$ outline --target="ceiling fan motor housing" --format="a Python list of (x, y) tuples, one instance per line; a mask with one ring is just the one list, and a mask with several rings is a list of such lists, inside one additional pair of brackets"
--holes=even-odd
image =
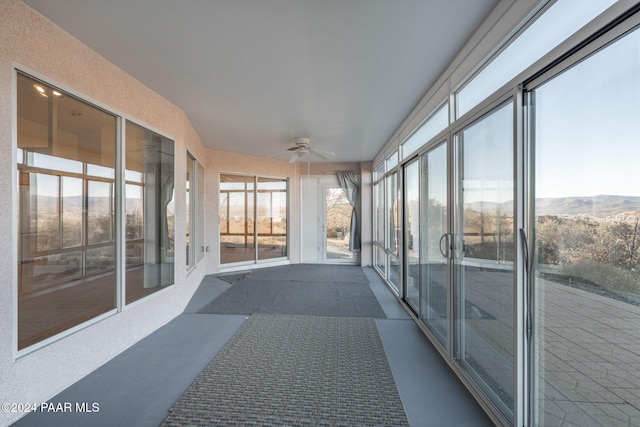
[(310, 138), (306, 137), (296, 137), (294, 141), (296, 145), (301, 146), (308, 146), (310, 143)]

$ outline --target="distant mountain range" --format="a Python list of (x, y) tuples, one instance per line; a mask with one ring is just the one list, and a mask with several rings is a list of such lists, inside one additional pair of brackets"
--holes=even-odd
[[(108, 197), (89, 197), (88, 202), (90, 209), (99, 212), (109, 211), (110, 207), (111, 201)], [(63, 210), (74, 212), (81, 212), (82, 210), (83, 201), (81, 196), (71, 196), (63, 198)], [(58, 209), (58, 197), (40, 195), (37, 197), (38, 209), (43, 210), (50, 210), (54, 211)], [(130, 210), (142, 210), (142, 200), (135, 198), (126, 198), (127, 208)], [(34, 203), (36, 198), (33, 197)]]
[[(565, 215), (588, 214), (613, 213), (624, 212), (640, 212), (640, 197), (621, 196), (609, 195), (597, 195), (599, 196), (579, 197), (547, 198), (540, 198), (536, 199), (536, 215)], [(497, 210), (501, 212), (511, 212), (514, 204), (510, 201), (504, 203), (482, 202), (476, 202), (465, 204), (465, 207), (470, 208), (476, 211), (494, 212)]]
[(640, 211), (640, 197), (619, 196), (611, 195), (597, 195), (599, 196), (582, 197), (548, 198), (540, 199), (536, 199), (536, 212), (539, 214), (580, 214), (584, 213), (617, 212), (623, 212)]

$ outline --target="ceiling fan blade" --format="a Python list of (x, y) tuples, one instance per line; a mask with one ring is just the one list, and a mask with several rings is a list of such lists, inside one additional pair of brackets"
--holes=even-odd
[(294, 146), (296, 147), (292, 147), (288, 149), (286, 150), (288, 151), (297, 151), (305, 147), (299, 146)]
[(332, 159), (322, 153), (321, 153), (316, 150), (312, 149), (308, 151), (311, 152), (309, 153), (319, 158), (327, 161), (331, 161)]
[(311, 148), (310, 146), (310, 150), (329, 156), (335, 156), (335, 153), (327, 150), (315, 148)]
[(295, 152), (289, 161), (289, 163), (295, 163), (299, 156), (297, 152), (296, 153)]

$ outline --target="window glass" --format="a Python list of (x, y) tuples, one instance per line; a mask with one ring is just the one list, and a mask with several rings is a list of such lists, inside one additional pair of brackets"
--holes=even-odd
[(640, 425), (640, 410), (635, 396), (640, 388), (640, 378), (637, 374), (640, 314), (640, 199), (638, 160), (640, 156), (638, 111), (640, 62), (640, 29), (631, 33), (534, 90), (535, 128), (535, 236), (534, 289), (535, 293), (534, 410), (536, 425)]
[(89, 180), (87, 181), (87, 240), (90, 245), (114, 241), (114, 204), (113, 183)]
[(456, 97), (457, 107), (457, 117), (460, 117), (470, 110), (517, 75), (554, 48), (610, 6), (615, 3), (615, 0), (563, 0), (557, 2), (541, 16), (489, 64), (458, 92)]
[(508, 419), (512, 420), (515, 400), (514, 371), (515, 362), (514, 313), (514, 191), (514, 152), (513, 103), (509, 102), (460, 132), (456, 134), (457, 172), (455, 251), (455, 268), (456, 286), (455, 297), (457, 321), (456, 360), (473, 379)]
[(405, 270), (406, 274), (404, 278), (405, 286), (405, 299), (412, 307), (418, 313), (420, 309), (420, 297), (419, 290), (421, 270), (420, 261), (420, 241), (421, 237), (420, 230), (420, 165), (419, 161), (415, 160), (405, 166), (404, 173), (404, 253)]
[[(60, 171), (81, 174), (83, 173), (83, 163), (78, 161), (54, 156), (37, 152), (29, 152), (28, 159), (28, 165), (44, 169), (49, 169), (53, 171)], [(23, 121), (23, 124), (28, 124)]]
[(87, 174), (97, 177), (107, 178), (114, 179), (114, 169), (92, 164), (87, 164)]
[(195, 160), (189, 153), (187, 153), (186, 160), (186, 178), (185, 201), (185, 216), (186, 236), (185, 240), (186, 260), (187, 270), (194, 266), (192, 242), (191, 241), (191, 236), (193, 236), (193, 232), (192, 228), (194, 224), (192, 216), (195, 212), (192, 205), (194, 204), (195, 200), (191, 193), (194, 185), (193, 178), (193, 172)]
[(18, 164), (19, 199), (18, 212), (18, 350), (23, 349), (53, 336), (116, 308), (116, 299), (113, 174), (103, 174), (88, 178), (89, 165), (102, 171), (113, 171), (115, 164), (117, 118), (62, 91), (18, 72), (17, 79), (17, 146), (20, 157)]
[(285, 257), (287, 256), (287, 179), (282, 179), (262, 178), (258, 176), (257, 183), (257, 212), (258, 260)]
[(126, 299), (127, 304), (149, 295), (174, 283), (175, 229), (174, 192), (174, 141), (131, 122), (127, 121), (125, 130), (126, 134), (126, 170), (134, 171), (143, 177), (141, 184), (128, 183), (126, 187), (127, 239)]
[[(220, 248), (221, 263), (254, 262), (261, 260), (288, 257), (287, 245), (288, 183), (286, 179), (222, 174), (220, 178)], [(255, 188), (257, 183), (257, 192)]]
[(375, 266), (377, 270), (381, 273), (383, 277), (386, 277), (387, 272), (386, 269), (387, 259), (387, 255), (384, 249), (376, 245), (374, 246), (375, 258)]
[(384, 204), (385, 200), (384, 179), (375, 184), (374, 185), (374, 200), (375, 206), (374, 210), (375, 220), (375, 241), (384, 247), (385, 239), (385, 209)]
[(421, 156), (421, 184), (419, 200), (421, 206), (419, 222), (422, 239), (420, 241), (420, 290), (421, 300), (420, 317), (444, 347), (448, 346), (448, 279), (448, 260), (441, 247), (448, 231), (449, 212), (448, 195), (448, 180), (449, 167), (447, 155), (448, 144), (442, 143)]
[(405, 159), (433, 138), (441, 131), (447, 127), (449, 123), (448, 116), (448, 104), (445, 104), (435, 113), (426, 120), (402, 145), (402, 157)]
[(83, 223), (82, 218), (73, 214), (79, 211), (79, 207), (83, 205), (84, 199), (83, 179), (74, 177), (67, 177), (63, 176), (61, 179), (62, 205), (62, 246), (66, 248), (71, 247), (81, 246), (83, 241)]
[(385, 171), (385, 164), (384, 162), (376, 168), (374, 172), (374, 176), (373, 179), (376, 180), (380, 178), (384, 175)]
[(385, 207), (387, 215), (387, 232), (386, 249), (396, 254), (398, 253), (398, 237), (400, 220), (399, 215), (400, 210), (398, 204), (397, 173), (396, 171), (386, 177), (386, 187), (387, 193), (385, 201)]
[(396, 150), (387, 158), (386, 163), (386, 170), (388, 171), (394, 168), (398, 163), (398, 150)]
[(197, 238), (198, 246), (196, 252), (196, 263), (203, 259), (205, 250), (204, 229), (204, 194), (205, 174), (203, 166), (200, 163), (196, 162), (197, 167), (196, 170), (196, 188), (197, 200), (195, 217), (196, 215), (196, 221), (195, 234)]

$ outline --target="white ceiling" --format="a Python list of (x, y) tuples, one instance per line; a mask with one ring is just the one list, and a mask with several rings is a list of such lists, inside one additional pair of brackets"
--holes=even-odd
[(23, 0), (28, 4), (134, 77), (184, 110), (206, 146), (220, 150), (289, 159), (294, 136), (309, 136), (312, 146), (336, 152), (335, 161), (365, 161), (374, 157), (499, 1), (497, 0), (110, 0)]

